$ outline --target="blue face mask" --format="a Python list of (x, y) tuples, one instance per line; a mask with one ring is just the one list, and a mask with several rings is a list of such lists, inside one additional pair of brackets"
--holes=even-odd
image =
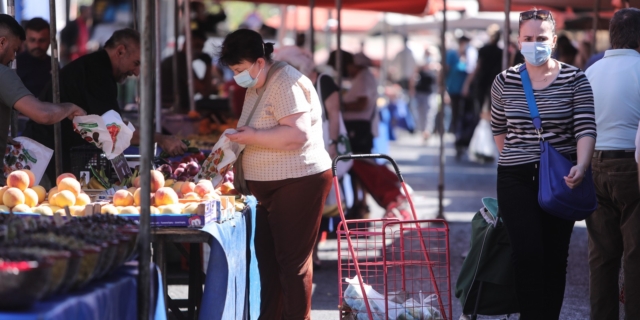
[(251, 67), (246, 70), (245, 70), (234, 76), (234, 79), (238, 85), (245, 88), (249, 88), (253, 87), (257, 84), (258, 80), (258, 78), (262, 70), (262, 68), (258, 73), (258, 74), (255, 79), (251, 77), (249, 70), (251, 70), (255, 64), (254, 62)]
[(552, 50), (551, 48), (551, 44), (547, 43), (539, 42), (521, 42), (521, 53), (524, 57), (527, 62), (535, 66), (539, 66), (545, 63), (550, 59)]

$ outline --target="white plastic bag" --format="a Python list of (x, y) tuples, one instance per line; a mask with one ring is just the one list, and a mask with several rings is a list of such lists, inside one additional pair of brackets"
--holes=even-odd
[(130, 146), (131, 139), (136, 128), (130, 123), (125, 123), (116, 111), (111, 110), (100, 116), (96, 115), (78, 116), (73, 119), (74, 130), (83, 137), (84, 140), (103, 150), (107, 159), (111, 160), (124, 152), (124, 150)]
[[(369, 320), (369, 318), (366, 306), (360, 285), (357, 277), (350, 279), (345, 279), (349, 284), (344, 294), (345, 303), (356, 313), (356, 319), (363, 320)], [(385, 297), (372, 288), (370, 285), (364, 284), (364, 287), (372, 314), (374, 320), (386, 320), (385, 315), (386, 311), (385, 306)], [(389, 308), (388, 313), (389, 320), (417, 320), (403, 306), (392, 301), (388, 301), (387, 304)]]
[(4, 166), (3, 173), (6, 178), (12, 171), (24, 169), (30, 170), (34, 175), (36, 180), (35, 182), (37, 186), (40, 182), (53, 155), (53, 150), (27, 137), (18, 137), (13, 140), (19, 142), (18, 146), (7, 144), (5, 156), (3, 160)]
[(196, 182), (202, 179), (206, 179), (211, 180), (215, 189), (222, 184), (227, 173), (232, 167), (240, 153), (241, 153), (245, 146), (231, 141), (226, 135), (236, 133), (236, 129), (226, 129), (223, 133), (218, 141), (214, 146), (211, 153), (204, 162), (199, 173), (195, 178)]
[(486, 163), (495, 161), (499, 155), (493, 136), (492, 130), (489, 121), (485, 119), (481, 119), (476, 127), (468, 149), (468, 153), (470, 161)]

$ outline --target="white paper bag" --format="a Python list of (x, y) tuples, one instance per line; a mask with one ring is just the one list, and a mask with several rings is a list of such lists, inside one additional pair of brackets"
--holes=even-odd
[(223, 133), (218, 141), (214, 146), (210, 154), (201, 166), (201, 170), (195, 178), (196, 182), (202, 179), (206, 179), (211, 180), (215, 189), (223, 183), (225, 174), (232, 168), (238, 156), (245, 146), (231, 141), (226, 135), (236, 133), (236, 129), (226, 129)]
[(21, 145), (16, 146), (8, 144), (6, 150), (5, 156), (3, 160), (4, 164), (4, 176), (6, 177), (13, 171), (24, 169), (30, 170), (34, 174), (36, 181), (36, 185), (39, 185), (53, 154), (53, 150), (27, 137), (18, 137), (13, 139)]
[(130, 123), (125, 123), (116, 111), (111, 110), (100, 116), (96, 115), (78, 116), (73, 119), (74, 130), (84, 138), (88, 142), (103, 150), (108, 160), (110, 160), (123, 153), (125, 149), (129, 147), (132, 136), (135, 131), (135, 127)]

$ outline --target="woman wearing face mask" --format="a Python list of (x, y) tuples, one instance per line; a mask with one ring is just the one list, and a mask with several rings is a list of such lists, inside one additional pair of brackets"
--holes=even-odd
[[(574, 222), (560, 219), (542, 210), (538, 203), (538, 172), (540, 157), (539, 137), (533, 125), (520, 75), (521, 64), (502, 72), (496, 77), (492, 89), (492, 126), (497, 146), (501, 152), (498, 169), (497, 195), (500, 213), (508, 232), (513, 248), (512, 259), (522, 320), (535, 319), (558, 319), (563, 301), (569, 244)], [(541, 137), (552, 144), (559, 152), (572, 159), (575, 165), (565, 176), (567, 187), (573, 188), (581, 183), (593, 153), (596, 135), (593, 97), (590, 85), (584, 74), (577, 68), (550, 58), (556, 44), (555, 21), (548, 10), (531, 10), (520, 14), (519, 44), (532, 85), (542, 124)]]
[(257, 207), (255, 245), (261, 284), (261, 319), (310, 319), (311, 293), (313, 272), (311, 255), (315, 244), (325, 200), (329, 192), (332, 175), (330, 171), (331, 160), (325, 148), (322, 131), (321, 104), (312, 82), (293, 67), (270, 59), (274, 49), (272, 43), (265, 43), (259, 34), (251, 30), (239, 30), (228, 35), (221, 46), (220, 63), (230, 67), (239, 86), (248, 87), (237, 133), (228, 135), (229, 139), (245, 146), (242, 167), (248, 187), (259, 203)]

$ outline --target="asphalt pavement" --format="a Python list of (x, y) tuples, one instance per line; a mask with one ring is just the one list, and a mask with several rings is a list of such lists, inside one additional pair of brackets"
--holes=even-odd
[[(471, 228), (470, 222), (475, 212), (482, 207), (481, 197), (496, 197), (496, 164), (479, 164), (470, 162), (464, 157), (460, 161), (456, 161), (451, 136), (445, 138), (446, 153), (444, 208), (445, 217), (449, 223), (450, 231), (450, 244), (452, 297), (455, 286), (455, 282), (463, 261), (462, 255), (469, 247)], [(439, 160), (438, 156), (439, 146), (438, 138), (434, 137), (424, 144), (421, 138), (398, 132), (399, 139), (391, 143), (389, 153), (398, 163), (407, 182), (414, 190), (414, 200), (419, 219), (432, 219), (437, 216), (438, 206), (438, 186)], [(571, 241), (565, 297), (560, 320), (582, 320), (589, 319), (587, 245), (587, 233), (584, 223), (579, 223), (575, 226)], [(320, 245), (320, 256), (323, 260), (322, 268), (314, 271), (312, 315), (313, 320), (339, 319), (338, 306), (337, 240), (328, 240)], [(371, 218), (379, 218), (385, 212), (370, 200)], [(453, 319), (459, 319), (461, 315), (461, 304), (453, 297)], [(483, 319), (498, 319), (495, 317), (483, 317)], [(517, 319), (516, 315), (509, 319)]]

